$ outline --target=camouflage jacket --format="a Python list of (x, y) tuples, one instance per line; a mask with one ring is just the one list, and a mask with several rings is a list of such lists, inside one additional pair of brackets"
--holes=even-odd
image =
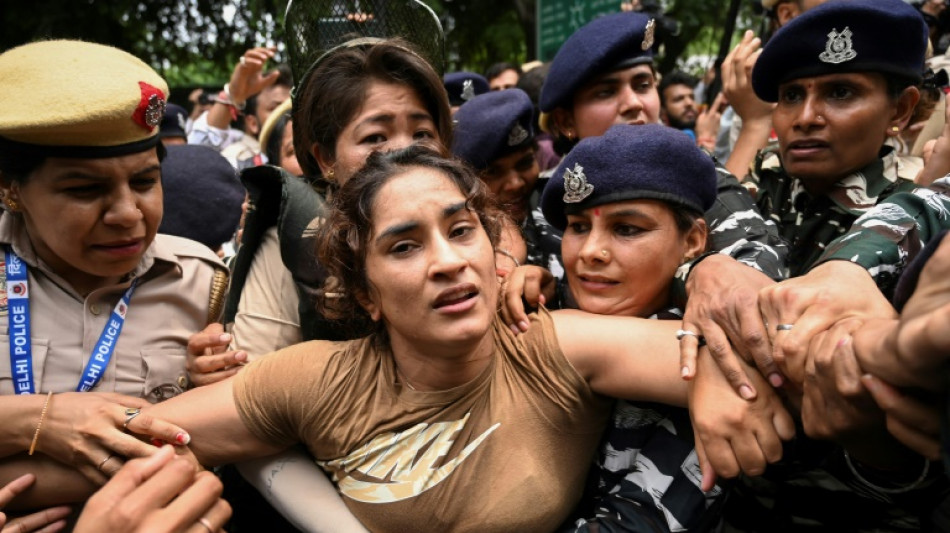
[(818, 263), (833, 260), (847, 260), (859, 264), (869, 272), (884, 293), (890, 296), (898, 279), (905, 268), (917, 255), (925, 244), (941, 231), (950, 228), (950, 175), (936, 181), (928, 188), (918, 188), (911, 191), (894, 194), (858, 218), (848, 232), (832, 242), (821, 256)]
[(780, 236), (789, 244), (788, 266), (791, 277), (801, 275), (813, 266), (831, 242), (845, 233), (854, 221), (884, 199), (897, 192), (913, 190), (916, 186), (912, 181), (901, 176), (900, 164), (891, 147), (883, 147), (881, 156), (870, 164), (837, 182), (826, 195), (814, 196), (807, 192), (801, 181), (785, 173), (778, 158), (777, 147), (774, 145), (760, 152), (756, 159), (754, 172), (746, 179), (757, 191), (757, 205), (762, 216), (776, 225)]

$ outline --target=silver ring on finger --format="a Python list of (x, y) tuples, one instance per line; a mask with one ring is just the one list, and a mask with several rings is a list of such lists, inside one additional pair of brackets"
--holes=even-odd
[(116, 457), (113, 455), (108, 455), (107, 457), (100, 462), (97, 466), (97, 470), (104, 473), (103, 471), (103, 467), (107, 462)]
[(129, 425), (135, 417), (137, 417), (141, 412), (141, 408), (130, 407), (126, 407), (125, 412), (126, 418), (123, 424), (123, 429), (127, 430)]
[(692, 336), (696, 338), (700, 346), (704, 346), (706, 344), (704, 336), (698, 334), (690, 330), (682, 329), (678, 329), (676, 332), (676, 339), (681, 340), (687, 336)]
[(197, 523), (204, 527), (208, 532), (209, 533), (215, 533), (215, 530), (213, 526), (208, 519), (202, 517), (198, 519)]
[(789, 331), (793, 329), (794, 325), (795, 324), (778, 324), (776, 327), (776, 331)]

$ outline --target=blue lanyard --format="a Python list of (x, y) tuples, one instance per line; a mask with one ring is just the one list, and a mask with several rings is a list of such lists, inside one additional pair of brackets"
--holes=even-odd
[[(35, 388), (32, 365), (32, 352), (30, 326), (29, 284), (26, 265), (9, 247), (5, 252), (6, 290), (8, 302), (8, 320), (9, 346), (15, 393), (20, 394), (31, 394), (35, 392)], [(137, 285), (138, 279), (134, 279), (115, 307), (97, 342), (76, 389), (77, 393), (89, 391), (97, 385), (113, 354), (116, 342), (121, 332), (131, 297)]]

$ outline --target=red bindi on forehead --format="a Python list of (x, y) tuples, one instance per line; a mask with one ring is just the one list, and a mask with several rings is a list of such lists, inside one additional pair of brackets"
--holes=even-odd
[(595, 217), (599, 217), (600, 215), (600, 208), (595, 207), (593, 211)]

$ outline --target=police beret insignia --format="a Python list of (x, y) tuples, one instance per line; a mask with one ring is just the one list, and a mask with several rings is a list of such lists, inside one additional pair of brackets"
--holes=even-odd
[(461, 95), (461, 99), (467, 101), (471, 99), (475, 96), (473, 84), (473, 80), (467, 78), (463, 83), (463, 87)]
[(575, 163), (573, 170), (571, 169), (565, 169), (564, 176), (564, 187), (565, 191), (563, 197), (564, 203), (579, 203), (592, 194), (594, 187), (587, 180), (586, 176), (583, 171), (583, 167), (579, 164)]
[(834, 29), (828, 34), (828, 38), (825, 50), (819, 55), (819, 59), (826, 63), (839, 64), (853, 59), (858, 55), (852, 46), (852, 33), (847, 26), (843, 31), (839, 33)]
[(529, 134), (527, 130), (518, 123), (516, 123), (509, 133), (507, 144), (510, 146), (516, 146), (522, 143), (528, 138)]
[(649, 49), (653, 46), (655, 37), (655, 19), (650, 19), (646, 26), (643, 40), (641, 44), (641, 49), (645, 51)]

